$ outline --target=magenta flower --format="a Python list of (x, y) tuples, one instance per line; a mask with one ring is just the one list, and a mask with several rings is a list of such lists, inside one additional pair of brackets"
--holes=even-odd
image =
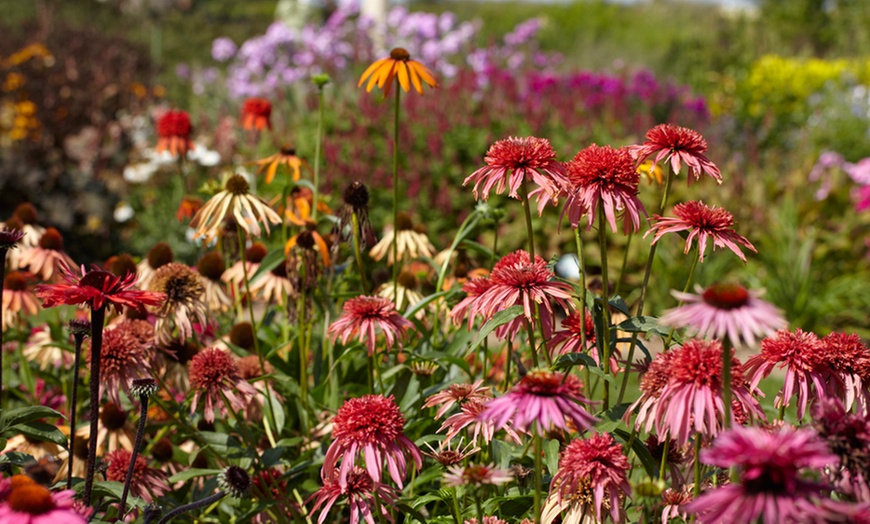
[(463, 186), (475, 181), (473, 192), (475, 199), (487, 200), (494, 187), (496, 194), (502, 194), (507, 186), (509, 198), (521, 199), (518, 190), (525, 181), (531, 181), (539, 186), (535, 191), (541, 190), (539, 198), (556, 199), (565, 183), (565, 166), (556, 160), (556, 154), (548, 140), (534, 137), (519, 138), (511, 137), (495, 142), (489, 149), (485, 157), (486, 166), (477, 170), (465, 179)]
[(708, 240), (712, 240), (714, 248), (728, 248), (738, 256), (742, 261), (746, 262), (746, 258), (739, 246), (741, 245), (752, 251), (757, 252), (753, 245), (745, 238), (735, 232), (732, 228), (734, 222), (732, 214), (724, 209), (715, 207), (709, 207), (701, 201), (692, 201), (674, 205), (674, 212), (677, 216), (673, 218), (654, 215), (651, 220), (656, 220), (644, 237), (654, 232), (654, 237), (651, 243), (655, 244), (665, 234), (689, 230), (688, 235), (686, 239), (684, 253), (689, 253), (693, 242), (698, 240), (699, 260), (703, 262)]
[(367, 524), (377, 524), (372, 509), (377, 506), (376, 497), (380, 503), (380, 509), (383, 515), (392, 523), (393, 519), (388, 508), (394, 507), (398, 500), (400, 493), (393, 487), (380, 483), (373, 483), (372, 479), (366, 470), (355, 466), (347, 475), (345, 487), (340, 486), (336, 479), (338, 472), (323, 478), (323, 486), (306, 500), (306, 505), (314, 499), (314, 504), (310, 511), (313, 515), (320, 509), (320, 514), (317, 520), (317, 524), (323, 524), (333, 506), (342, 497), (346, 498), (350, 511), (349, 524), (359, 524), (361, 515)]
[(538, 434), (543, 435), (553, 427), (568, 430), (566, 419), (571, 420), (576, 428), (583, 430), (589, 430), (597, 420), (583, 408), (581, 404), (590, 405), (590, 401), (581, 395), (582, 384), (579, 379), (572, 375), (565, 376), (559, 373), (544, 371), (530, 371), (505, 395), (487, 402), (485, 411), (479, 417), (484, 420), (493, 420), (496, 431), (511, 421), (518, 430), (527, 431), (534, 425)]
[(396, 342), (401, 348), (401, 341), (409, 327), (413, 327), (412, 323), (400, 315), (396, 310), (393, 302), (386, 298), (370, 296), (360, 296), (348, 300), (344, 303), (342, 316), (330, 325), (329, 329), (333, 342), (340, 337), (342, 344), (346, 344), (349, 338), (356, 337), (360, 343), (364, 342), (370, 355), (374, 354), (376, 346), (378, 329), (384, 334), (386, 350), (390, 350)]
[[(486, 409), (486, 403), (480, 399), (472, 399), (462, 404), (459, 412), (445, 419), (438, 432), (448, 430), (444, 440), (450, 442), (458, 433), (469, 426), (470, 439), (477, 444), (479, 436), (486, 443), (491, 442), (496, 430), (494, 421), (480, 417)], [(509, 439), (517, 445), (521, 442), (519, 436), (510, 425), (510, 423), (506, 423), (503, 427)]]
[[(365, 468), (376, 484), (381, 483), (381, 473), (385, 465), (394, 482), (401, 488), (406, 474), (406, 458), (410, 458), (418, 471), (422, 466), (422, 454), (415, 444), (403, 434), (405, 420), (392, 396), (388, 397), (381, 395), (367, 395), (362, 397), (349, 399), (340, 407), (333, 421), (333, 435), (335, 439), (326, 452), (321, 476), (325, 479), (334, 480), (336, 471), (338, 471), (338, 485), (345, 490), (348, 484), (348, 475), (356, 465), (357, 459), (364, 458)], [(340, 469), (336, 470), (339, 461), (341, 461)]]
[(428, 398), (423, 406), (423, 409), (441, 405), (438, 410), (435, 416), (435, 420), (441, 418), (453, 405), (457, 403), (461, 405), (469, 401), (474, 400), (485, 401), (492, 397), (488, 386), (482, 387), (483, 380), (479, 380), (471, 384), (464, 383), (460, 384), (451, 384), (444, 390), (432, 395)]
[(479, 277), (468, 280), (462, 287), (462, 291), (467, 295), (451, 309), (450, 315), (453, 319), (454, 325), (459, 326), (466, 317), (468, 321), (468, 331), (472, 330), (474, 322), (477, 316), (482, 315), (481, 309), (482, 305), (479, 297), (493, 285), (492, 281), (487, 277)]
[(820, 500), (820, 485), (804, 479), (801, 475), (803, 469), (817, 470), (836, 463), (837, 459), (813, 430), (785, 426), (773, 432), (751, 427), (737, 427), (724, 433), (715, 440), (711, 448), (702, 451), (701, 458), (704, 463), (724, 468), (737, 467), (740, 471), (741, 482), (724, 485), (705, 493), (688, 505), (687, 512), (698, 514), (698, 521), (702, 523), (741, 522), (755, 522), (759, 519), (766, 524), (800, 521), (809, 514), (816, 513), (811, 500)]
[(625, 148), (615, 149), (609, 146), (598, 146), (594, 144), (579, 152), (567, 165), (569, 188), (563, 216), (567, 215), (572, 228), (577, 228), (583, 214), (587, 219), (587, 230), (592, 228), (600, 203), (602, 205), (605, 217), (613, 233), (617, 232), (616, 215), (619, 210), (623, 212), (623, 232), (637, 232), (640, 227), (640, 213), (647, 214), (642, 202), (637, 198), (639, 177), (634, 160), (629, 150)]
[(9, 494), (7, 500), (0, 505), (0, 524), (86, 524), (86, 520), (74, 507), (74, 500), (75, 492), (71, 490), (65, 490), (53, 493), (44, 487), (35, 483), (15, 486)]
[(513, 476), (510, 472), (498, 469), (494, 465), (470, 464), (464, 467), (457, 465), (450, 467), (443, 478), (443, 483), (448, 486), (458, 487), (459, 486), (469, 486), (480, 487), (486, 485), (499, 485), (504, 484), (513, 480)]
[[(566, 283), (553, 281), (554, 274), (542, 257), (536, 256), (533, 264), (525, 250), (518, 250), (503, 257), (494, 267), (489, 278), (488, 287), (468, 304), (468, 314), (480, 315), (487, 319), (497, 312), (514, 305), (523, 305), (525, 320), (535, 321), (533, 303), (541, 304), (540, 313), (545, 335), (549, 336), (553, 328), (554, 312), (552, 302), (567, 310), (574, 308), (571, 298), (572, 288)], [(519, 317), (497, 328), (496, 336), (500, 338), (513, 337), (522, 329), (523, 317)]]
[(707, 149), (707, 144), (704, 138), (694, 130), (672, 124), (659, 124), (648, 131), (646, 135), (646, 141), (641, 145), (631, 147), (632, 153), (636, 156), (637, 166), (654, 155), (653, 163), (657, 164), (662, 161), (669, 162), (672, 170), (675, 175), (680, 173), (683, 162), (688, 166), (689, 172), (688, 183), (700, 179), (702, 174), (706, 174), (715, 179), (718, 184), (722, 183), (721, 173), (717, 166), (704, 155)]
[(860, 410), (865, 414), (870, 412), (870, 349), (862, 341), (859, 335), (833, 332), (821, 339), (823, 358), (830, 368), (832, 372), (828, 378), (827, 389), (828, 394), (840, 397), (845, 405), (846, 409), (851, 409), (853, 404), (857, 402)]
[[(548, 498), (542, 512), (549, 517), (557, 515), (566, 509), (571, 513), (594, 514), (598, 522), (604, 522), (603, 509), (609, 507), (610, 516), (614, 522), (622, 522), (624, 518), (621, 497), (629, 496), (632, 491), (626, 476), (630, 465), (620, 445), (608, 434), (595, 433), (586, 439), (575, 439), (568, 444), (560, 456), (558, 471), (553, 477)], [(550, 523), (553, 518), (541, 518)], [(609, 501), (605, 505), (605, 498)]]
[[(716, 436), (724, 426), (723, 383), (722, 379), (723, 351), (721, 342), (691, 339), (685, 342), (683, 346), (657, 354), (641, 382), (641, 396), (626, 412), (627, 418), (635, 409), (639, 408), (635, 426), (649, 432), (654, 425), (659, 435), (669, 434), (683, 447), (694, 433), (705, 436)], [(743, 368), (737, 358), (732, 358), (731, 388), (734, 401), (733, 412), (739, 423), (745, 422), (746, 415), (763, 418), (763, 409), (752, 396), (743, 375)]]
[(684, 293), (672, 291), (673, 296), (685, 304), (682, 306), (666, 311), (660, 320), (661, 324), (678, 328), (686, 327), (690, 335), (721, 340), (726, 336), (735, 347), (755, 345), (756, 337), (766, 336), (787, 325), (780, 310), (768, 303), (759, 299), (760, 292), (748, 290), (738, 284), (714, 284), (706, 289), (696, 288), (697, 294)]
[[(550, 349), (552, 356), (563, 355), (588, 351), (592, 359), (600, 366), (600, 358), (595, 345), (596, 341), (593, 318), (590, 312), (586, 310), (585, 321), (581, 322), (580, 317), (580, 312), (575, 310), (570, 313), (568, 317), (562, 320), (561, 324), (564, 329), (555, 332), (551, 338), (547, 341), (547, 345)], [(619, 348), (611, 353), (610, 368), (614, 374), (620, 369), (618, 360)], [(585, 338), (585, 347), (583, 347), (581, 333)]]
[(768, 376), (775, 367), (784, 368), (785, 374), (784, 385), (776, 397), (775, 406), (779, 408), (789, 406), (793, 396), (797, 393), (798, 417), (803, 418), (808, 404), (814, 399), (824, 398), (826, 391), (825, 383), (829, 368), (825, 363), (822, 343), (814, 333), (805, 332), (798, 328), (794, 333), (784, 330), (777, 331), (774, 336), (766, 338), (761, 342), (761, 353), (750, 357), (746, 363), (747, 376), (753, 388), (757, 386), (761, 379)]
[(870, 416), (866, 414), (855, 414), (847, 412), (842, 402), (834, 397), (829, 397), (818, 402), (813, 408), (814, 427), (833, 453), (839, 457), (839, 467), (828, 469), (829, 477), (836, 487), (838, 492), (850, 495), (853, 499), (869, 501), (870, 491), (867, 481), (870, 477), (870, 455), (867, 451), (870, 447)]

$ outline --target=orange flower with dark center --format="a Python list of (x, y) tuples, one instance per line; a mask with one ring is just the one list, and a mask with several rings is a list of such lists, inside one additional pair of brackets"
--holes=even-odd
[(384, 93), (384, 97), (388, 96), (394, 79), (398, 78), (400, 86), (405, 92), (409, 92), (412, 85), (419, 94), (423, 95), (423, 81), (432, 88), (437, 87), (437, 83), (431, 71), (421, 63), (411, 59), (409, 52), (402, 48), (394, 48), (388, 57), (377, 61), (370, 65), (362, 75), (358, 84), (358, 88), (368, 79), (366, 91), (370, 92), (376, 84)]
[(158, 119), (156, 128), (159, 139), (156, 148), (156, 152), (168, 151), (174, 156), (186, 154), (188, 150), (193, 149), (193, 144), (190, 138), (192, 130), (190, 118), (187, 112), (179, 110), (169, 110)]
[(308, 164), (296, 155), (296, 150), (288, 146), (284, 146), (275, 154), (254, 162), (257, 166), (257, 173), (262, 174), (265, 170), (266, 174), (265, 184), (270, 184), (275, 177), (279, 166), (284, 165), (292, 173), (293, 181), (299, 181), (301, 177), (301, 168), (304, 167), (310, 171)]
[(196, 197), (186, 196), (182, 198), (176, 213), (176, 217), (179, 222), (183, 222), (187, 219), (191, 219), (199, 210), (202, 206), (202, 200)]
[(270, 118), (272, 111), (272, 103), (267, 99), (256, 97), (245, 99), (242, 109), (242, 125), (245, 130), (254, 129), (258, 131), (265, 129), (272, 129)]

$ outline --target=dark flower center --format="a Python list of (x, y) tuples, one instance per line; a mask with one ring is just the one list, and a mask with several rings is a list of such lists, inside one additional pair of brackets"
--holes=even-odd
[(410, 59), (410, 55), (408, 51), (403, 48), (394, 48), (390, 53), (390, 58), (397, 61), (406, 61)]
[(63, 238), (59, 231), (55, 228), (49, 226), (43, 234), (39, 241), (39, 247), (47, 250), (60, 251), (63, 249)]
[(86, 286), (103, 291), (105, 291), (105, 287), (107, 283), (112, 281), (115, 278), (113, 274), (107, 271), (101, 270), (91, 270), (82, 277), (79, 282), (79, 286)]
[(204, 255), (197, 264), (197, 270), (202, 276), (212, 281), (219, 281), (225, 269), (225, 264), (223, 258), (220, 253), (213, 251)]
[(173, 445), (168, 439), (163, 438), (153, 444), (151, 453), (153, 458), (159, 462), (164, 463), (170, 461), (173, 455)]
[(296, 150), (294, 147), (288, 146), (283, 146), (280, 150), (280, 154), (283, 156), (295, 156), (296, 154)]
[(173, 262), (174, 256), (172, 249), (167, 243), (161, 242), (153, 246), (147, 255), (148, 264), (152, 269), (157, 269), (169, 263)]
[(137, 267), (135, 262), (131, 255), (125, 253), (111, 257), (105, 264), (105, 269), (117, 276), (121, 277), (125, 277), (128, 273), (133, 274), (137, 274)]
[(416, 289), (418, 285), (418, 281), (416, 277), (413, 273), (407, 271), (403, 271), (398, 275), (397, 280), (398, 284), (403, 287), (407, 289)]
[(19, 205), (14, 211), (13, 215), (24, 224), (34, 224), (37, 220), (37, 212), (35, 206), (28, 202), (26, 202)]
[(260, 263), (264, 259), (267, 254), (267, 248), (263, 243), (259, 242), (254, 242), (245, 252), (245, 260), (252, 263)]
[(232, 175), (227, 181), (225, 185), (225, 189), (229, 192), (235, 195), (246, 195), (249, 191), (250, 187), (247, 181), (243, 176), (239, 175)]
[(34, 484), (21, 486), (13, 490), (9, 496), (8, 501), (10, 508), (14, 511), (34, 515), (38, 515), (46, 513), (54, 509), (55, 505), (52, 500), (50, 491), (44, 487)]
[(128, 413), (120, 408), (115, 404), (110, 402), (104, 405), (100, 413), (100, 419), (107, 429), (112, 430), (118, 430), (122, 428), (128, 419)]
[(310, 250), (314, 249), (315, 244), (315, 240), (312, 232), (307, 230), (298, 234), (297, 239), (297, 245), (302, 248)]
[(398, 214), (396, 228), (399, 231), (413, 230), (414, 228), (413, 222), (410, 215), (406, 212), (399, 212)]
[(230, 331), (229, 337), (231, 343), (244, 349), (249, 350), (253, 348), (254, 344), (254, 333), (251, 324), (248, 322), (243, 322), (234, 325)]
[(749, 292), (739, 284), (727, 283), (723, 284), (715, 284), (706, 289), (702, 295), (704, 302), (717, 308), (729, 310), (745, 306), (748, 302), (750, 298)]
[(364, 208), (367, 206), (369, 199), (369, 195), (367, 187), (361, 181), (354, 181), (346, 187), (343, 195), (345, 204), (346, 204), (356, 210)]
[(28, 284), (26, 276), (22, 273), (17, 271), (13, 271), (6, 275), (4, 282), (4, 288), (13, 291), (23, 291), (27, 290)]

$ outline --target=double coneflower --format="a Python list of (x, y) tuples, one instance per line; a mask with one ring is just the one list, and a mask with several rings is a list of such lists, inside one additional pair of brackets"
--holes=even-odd
[(742, 261), (746, 262), (746, 258), (740, 248), (742, 246), (756, 253), (755, 247), (747, 239), (735, 232), (732, 228), (734, 223), (733, 216), (725, 209), (707, 206), (701, 201), (692, 201), (674, 205), (675, 218), (654, 215), (651, 219), (657, 221), (644, 236), (654, 232), (653, 245), (666, 234), (684, 231), (689, 231), (686, 239), (684, 253), (688, 253), (693, 243), (697, 240), (699, 260), (703, 262), (708, 240), (712, 241), (714, 248), (728, 248), (738, 256)]
[(369, 355), (373, 355), (376, 349), (378, 332), (384, 333), (384, 344), (387, 352), (397, 343), (400, 347), (407, 329), (412, 328), (413, 324), (398, 313), (392, 301), (386, 298), (367, 296), (360, 296), (348, 300), (344, 303), (342, 316), (329, 326), (329, 333), (333, 341), (340, 339), (342, 344), (346, 344), (352, 336), (366, 345)]

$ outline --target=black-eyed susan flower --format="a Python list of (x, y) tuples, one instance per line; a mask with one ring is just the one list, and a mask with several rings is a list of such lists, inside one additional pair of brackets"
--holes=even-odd
[(265, 183), (269, 184), (274, 180), (279, 166), (284, 165), (292, 174), (293, 181), (296, 182), (300, 180), (301, 176), (301, 170), (304, 166), (307, 170), (309, 167), (307, 163), (296, 155), (296, 150), (288, 146), (284, 146), (276, 153), (272, 155), (254, 162), (257, 166), (257, 173), (262, 174), (265, 170), (266, 174)]
[(358, 84), (360, 87), (368, 79), (366, 91), (370, 92), (376, 84), (384, 93), (384, 97), (388, 96), (394, 79), (398, 78), (400, 86), (405, 92), (409, 92), (412, 85), (419, 94), (423, 95), (423, 82), (433, 88), (437, 86), (437, 82), (429, 69), (421, 63), (411, 59), (408, 51), (402, 48), (395, 48), (390, 52), (390, 56), (379, 60), (370, 65), (362, 75)]

